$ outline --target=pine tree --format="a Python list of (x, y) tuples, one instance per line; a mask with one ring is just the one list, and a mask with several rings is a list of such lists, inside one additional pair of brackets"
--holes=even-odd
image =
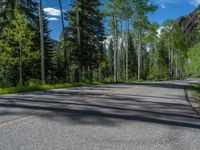
[[(5, 0), (1, 2), (0, 1), (0, 7), (2, 8), (0, 12), (1, 14), (1, 22), (2, 26), (7, 26), (14, 16), (14, 11), (13, 11), (17, 3), (18, 6), (19, 4), (19, 10), (23, 11), (23, 12), (28, 24), (31, 24), (32, 26), (36, 26), (37, 22), (37, 16), (34, 14), (37, 8), (37, 3), (35, 1), (31, 0)], [(2, 4), (3, 7), (1, 7)]]
[(128, 41), (129, 47), (128, 45), (129, 49), (127, 50), (129, 50), (128, 54), (129, 52), (128, 58), (129, 56), (128, 60), (128, 64), (130, 65), (128, 65), (129, 69), (128, 67), (129, 74), (129, 78), (132, 79), (136, 79), (137, 73), (137, 49), (136, 51), (133, 39), (133, 37), (130, 33), (129, 36), (129, 41), (128, 39), (129, 43)]
[(44, 32), (44, 43), (45, 59), (45, 72), (46, 80), (49, 82), (51, 82), (54, 77), (53, 78), (55, 71), (55, 63), (53, 59), (54, 59), (55, 54), (55, 50), (54, 48), (52, 39), (50, 38), (50, 34), (51, 30), (49, 30), (48, 21), (46, 18), (46, 15), (43, 16), (44, 28), (43, 26)]
[[(104, 29), (102, 19), (103, 21), (103, 16), (100, 11), (98, 7), (100, 6), (100, 4), (97, 0), (91, 1), (83, 0), (79, 0), (78, 3), (78, 7), (77, 5), (77, 1), (73, 1), (72, 7), (70, 11), (68, 12), (67, 16), (68, 22), (69, 20), (69, 25), (67, 29), (68, 36), (67, 38), (72, 44), (72, 59), (73, 63), (75, 66), (75, 70), (79, 70), (79, 76), (81, 75), (82, 77), (82, 72), (84, 69), (85, 73), (85, 77), (91, 79), (93, 70), (94, 70), (99, 67), (99, 62), (100, 56), (103, 52), (103, 51)], [(78, 27), (78, 31), (77, 28), (77, 9), (78, 11), (78, 20), (79, 24)], [(80, 43), (79, 45), (79, 41), (80, 39)], [(78, 78), (77, 81), (79, 80)]]

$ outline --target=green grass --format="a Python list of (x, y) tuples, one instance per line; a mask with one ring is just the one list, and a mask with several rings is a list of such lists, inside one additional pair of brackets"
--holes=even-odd
[[(35, 91), (40, 91), (54, 89), (58, 89), (71, 87), (88, 86), (97, 85), (101, 83), (95, 82), (93, 82), (93, 83), (85, 81), (86, 82), (74, 83), (68, 83), (52, 84), (48, 84), (27, 86), (23, 86), (4, 88), (0, 88), (0, 95), (3, 94), (8, 94), (19, 93)], [(189, 87), (189, 90), (191, 90), (193, 94), (196, 98), (200, 99), (200, 85), (194, 85)], [(151, 80), (131, 80), (128, 82), (151, 82)], [(106, 81), (108, 82), (103, 82), (102, 84), (110, 84), (127, 83), (125, 82), (120, 82), (116, 83), (109, 81), (111, 82)]]
[(193, 97), (194, 97), (198, 100), (199, 100), (200, 103), (200, 84), (195, 84), (190, 86), (189, 85), (188, 90), (191, 91)]
[(70, 87), (74, 87), (85, 86), (97, 85), (98, 83), (85, 82), (81, 82), (79, 83), (71, 83), (55, 84), (45, 84), (41, 85), (27, 86), (12, 87), (8, 88), (0, 88), (0, 94), (7, 94), (20, 93), (27, 92), (36, 91), (40, 91), (54, 89), (58, 89)]

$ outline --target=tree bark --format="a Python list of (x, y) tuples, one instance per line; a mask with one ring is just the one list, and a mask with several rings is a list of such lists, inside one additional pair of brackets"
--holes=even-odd
[(43, 11), (42, 4), (42, 0), (40, 0), (38, 1), (39, 5), (39, 16), (40, 30), (40, 36), (41, 50), (41, 78), (43, 85), (45, 82), (45, 63), (44, 56), (45, 58), (44, 54), (45, 56), (44, 51), (44, 35), (43, 31), (44, 33), (43, 28)]
[(22, 54), (21, 41), (19, 44), (20, 48), (20, 52), (19, 61), (19, 68), (20, 82), (20, 86), (22, 86), (23, 82), (22, 69)]
[(141, 76), (141, 30), (139, 26), (138, 37), (138, 80), (140, 80)]
[(128, 57), (129, 43), (129, 18), (127, 21), (127, 37), (126, 50), (126, 81), (127, 83), (129, 79), (128, 78), (129, 76), (128, 71), (129, 73), (128, 66)]
[(171, 78), (171, 51), (168, 45), (168, 59), (169, 63), (168, 66), (169, 78)]
[(174, 51), (173, 40), (172, 38), (171, 44), (172, 42), (171, 47), (171, 78), (175, 77), (174, 76), (174, 70), (173, 72), (174, 66)]
[(113, 16), (114, 24), (114, 39), (115, 43), (114, 50), (114, 82), (117, 82), (118, 78), (117, 80), (117, 52), (118, 48), (117, 33), (117, 18), (114, 14)]
[(175, 57), (176, 61), (176, 78), (178, 78), (178, 56), (177, 52)]
[[(81, 53), (80, 55), (81, 51), (81, 44), (80, 29), (80, 24), (79, 19), (80, 21), (79, 10), (79, 4), (78, 0), (76, 0), (76, 21), (77, 35), (77, 40), (78, 42), (77, 47), (79, 55), (78, 53), (79, 59), (81, 56)], [(80, 62), (78, 65), (79, 79), (80, 82), (82, 79), (82, 65)]]

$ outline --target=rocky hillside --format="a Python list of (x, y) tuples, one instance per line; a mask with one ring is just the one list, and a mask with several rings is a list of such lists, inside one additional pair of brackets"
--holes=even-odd
[(180, 17), (179, 19), (179, 23), (183, 28), (185, 32), (190, 32), (196, 29), (198, 17), (197, 12), (200, 11), (200, 6), (191, 13), (185, 16)]
[(194, 45), (198, 43), (197, 30), (198, 19), (200, 19), (198, 16), (199, 13), (200, 15), (200, 5), (199, 7), (194, 10), (194, 11), (189, 14), (185, 16), (180, 17), (178, 20), (179, 23), (183, 30), (185, 34), (185, 39), (187, 43), (188, 46), (189, 44), (189, 47), (193, 47)]

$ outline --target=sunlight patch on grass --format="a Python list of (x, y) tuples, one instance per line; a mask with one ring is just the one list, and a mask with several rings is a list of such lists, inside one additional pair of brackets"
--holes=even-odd
[(72, 87), (86, 86), (97, 85), (98, 83), (85, 82), (82, 82), (78, 83), (71, 83), (55, 84), (45, 84), (41, 85), (29, 86), (16, 87), (6, 88), (0, 88), (0, 94), (6, 94), (21, 93), (25, 92), (38, 91), (47, 90), (54, 89), (58, 89)]

